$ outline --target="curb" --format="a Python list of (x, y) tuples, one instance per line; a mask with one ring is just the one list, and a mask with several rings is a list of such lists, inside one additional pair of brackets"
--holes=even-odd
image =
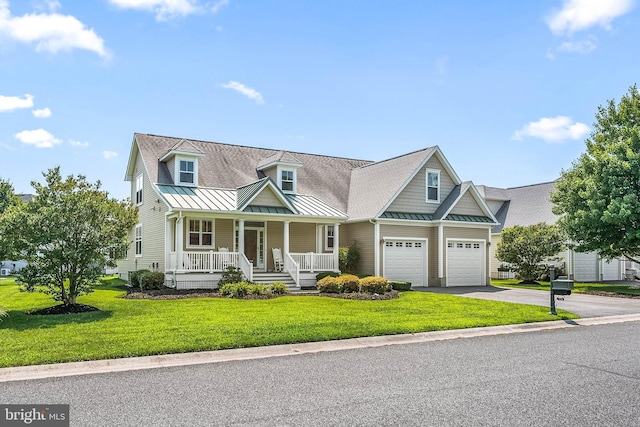
[(540, 331), (628, 322), (640, 321), (640, 314), (635, 314), (557, 321), (473, 328), (454, 330), (359, 338), (329, 341), (223, 350), (114, 359), (29, 366), (9, 368), (0, 368), (0, 383), (5, 382), (128, 371), (193, 365), (289, 356), (335, 351), (450, 340), (468, 338)]

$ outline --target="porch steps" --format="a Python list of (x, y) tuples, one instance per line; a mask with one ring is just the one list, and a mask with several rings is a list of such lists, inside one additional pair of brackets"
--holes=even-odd
[(300, 288), (296, 286), (294, 279), (290, 275), (286, 273), (272, 272), (253, 272), (253, 282), (263, 284), (270, 284), (277, 281), (282, 282), (287, 285), (290, 290), (297, 290)]

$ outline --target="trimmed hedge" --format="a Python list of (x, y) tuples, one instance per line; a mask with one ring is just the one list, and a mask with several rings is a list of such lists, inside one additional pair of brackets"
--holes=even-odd
[(281, 282), (274, 282), (268, 286), (268, 292), (273, 293), (271, 294), (279, 295), (286, 294), (289, 290), (287, 285), (285, 283)]
[(223, 284), (219, 289), (221, 295), (233, 298), (243, 298), (248, 295), (282, 295), (288, 293), (288, 286), (282, 282), (275, 282), (268, 285), (251, 283), (244, 281), (243, 282)]
[(324, 271), (326, 272), (321, 272), (316, 275), (316, 280), (318, 281), (324, 278), (329, 276), (332, 277), (338, 277), (342, 274), (341, 273), (333, 271)]
[(136, 276), (139, 282), (139, 286), (141, 290), (159, 290), (165, 288), (165, 274), (161, 272), (156, 272), (146, 271)]
[(316, 287), (320, 292), (331, 293), (342, 293), (342, 289), (337, 277), (327, 276), (322, 279), (318, 281)]
[(360, 291), (363, 292), (372, 293), (383, 294), (391, 290), (392, 288), (389, 282), (386, 278), (373, 276), (360, 279)]
[(360, 280), (357, 276), (350, 274), (345, 274), (341, 276), (336, 278), (335, 279), (340, 286), (341, 292), (346, 293), (360, 292)]
[(151, 271), (147, 269), (142, 269), (131, 272), (129, 276), (129, 285), (136, 288), (140, 288), (140, 277), (141, 275)]
[(410, 291), (411, 289), (411, 282), (393, 281), (388, 282), (392, 285), (392, 289), (399, 291)]

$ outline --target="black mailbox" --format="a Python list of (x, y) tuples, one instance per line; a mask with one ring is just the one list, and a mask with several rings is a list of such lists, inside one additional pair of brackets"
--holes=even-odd
[(555, 280), (551, 281), (551, 290), (552, 294), (557, 295), (570, 295), (574, 287), (574, 280), (559, 279), (561, 280)]

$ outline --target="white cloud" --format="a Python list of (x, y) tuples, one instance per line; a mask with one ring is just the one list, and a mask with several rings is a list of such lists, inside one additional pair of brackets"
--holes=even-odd
[(83, 142), (71, 139), (69, 139), (69, 144), (76, 147), (85, 147), (89, 146), (89, 143), (87, 142)]
[(262, 95), (257, 91), (242, 84), (238, 82), (234, 81), (229, 81), (228, 83), (220, 85), (221, 87), (234, 90), (244, 95), (249, 98), (255, 100), (259, 104), (263, 104), (264, 102)]
[(52, 114), (51, 110), (47, 107), (41, 109), (32, 110), (34, 117), (39, 118), (47, 118), (51, 116)]
[(62, 142), (60, 139), (55, 138), (52, 134), (47, 131), (43, 129), (38, 129), (29, 131), (27, 130), (20, 132), (14, 135), (17, 139), (24, 143), (29, 145), (33, 145), (38, 148), (51, 148), (58, 144)]
[(102, 152), (104, 158), (108, 160), (116, 158), (118, 155), (118, 153), (116, 152), (110, 151), (106, 151), (106, 150)]
[(631, 10), (634, 4), (634, 0), (563, 0), (563, 8), (547, 17), (546, 22), (553, 33), (558, 34), (570, 34), (590, 28), (594, 26), (599, 26), (607, 30), (611, 30), (611, 22), (616, 18), (625, 14)]
[(29, 108), (33, 107), (33, 96), (29, 94), (25, 94), (23, 98), (15, 96), (4, 96), (0, 95), (0, 112), (11, 111), (17, 109), (25, 108)]
[(580, 41), (568, 41), (564, 42), (559, 46), (557, 47), (557, 51), (564, 52), (576, 53), (581, 54), (586, 54), (591, 52), (597, 48), (597, 39), (593, 37), (588, 37), (590, 38)]
[[(0, 35), (5, 35), (12, 39), (25, 43), (36, 43), (36, 51), (46, 51), (54, 54), (60, 51), (68, 51), (74, 49), (85, 49), (96, 53), (105, 59), (110, 56), (104, 45), (104, 40), (97, 35), (93, 29), (86, 28), (84, 24), (71, 15), (64, 15), (56, 13), (49, 13), (27, 14), (20, 16), (11, 16), (8, 0), (0, 0)], [(57, 7), (55, 2), (50, 2), (53, 8)]]
[(229, 0), (220, 0), (211, 6), (210, 5), (210, 9), (213, 14), (215, 14), (223, 7), (228, 5), (229, 4)]
[(184, 16), (198, 12), (200, 8), (197, 3), (197, 0), (109, 0), (110, 3), (122, 9), (134, 9), (150, 11), (156, 13), (156, 21), (165, 21), (168, 19), (178, 16)]
[(60, 9), (61, 5), (59, 1), (55, 0), (43, 0), (37, 3), (36, 3), (34, 7), (36, 10), (43, 11), (55, 12), (55, 11)]
[(569, 116), (557, 116), (552, 118), (542, 118), (536, 122), (530, 122), (524, 126), (521, 130), (515, 132), (511, 139), (516, 140), (521, 140), (526, 136), (540, 138), (548, 142), (560, 142), (569, 139), (577, 140), (585, 137), (591, 129), (585, 124), (579, 122), (575, 124)]

